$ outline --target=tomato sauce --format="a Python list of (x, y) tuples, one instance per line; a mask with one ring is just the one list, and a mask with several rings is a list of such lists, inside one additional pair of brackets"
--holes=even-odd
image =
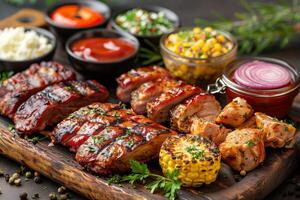
[(94, 25), (101, 24), (105, 19), (103, 15), (101, 13), (97, 12), (91, 8), (83, 6), (75, 5), (65, 5), (56, 9), (51, 15), (52, 20), (53, 20), (59, 24), (63, 25), (67, 27), (73, 27), (77, 28), (93, 26)]
[(120, 60), (124, 58), (130, 57), (136, 50), (136, 46), (131, 42), (127, 40), (120, 38), (106, 38), (95, 37), (91, 38), (87, 38), (76, 41), (72, 44), (71, 49), (73, 53), (82, 58), (89, 61), (115, 61)]

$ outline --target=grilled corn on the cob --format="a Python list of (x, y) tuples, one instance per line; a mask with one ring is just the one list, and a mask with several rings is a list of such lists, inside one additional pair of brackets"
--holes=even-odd
[(215, 181), (217, 177), (218, 173), (220, 169), (220, 163), (221, 159), (219, 151), (216, 145), (209, 140), (203, 137), (196, 135), (175, 135), (177, 136), (172, 136), (166, 139), (161, 148), (159, 159), (160, 165), (165, 175), (169, 171), (177, 169), (179, 170), (179, 175), (178, 177), (181, 182), (183, 186), (189, 187), (190, 186), (197, 187), (203, 184), (209, 184)]

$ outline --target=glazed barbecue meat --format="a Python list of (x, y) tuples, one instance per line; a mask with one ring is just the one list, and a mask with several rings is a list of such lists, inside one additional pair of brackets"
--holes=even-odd
[(0, 88), (0, 110), (1, 114), (12, 118), (20, 105), (25, 101), (32, 95), (50, 85), (63, 81), (75, 80), (75, 75), (73, 72), (62, 65), (56, 62), (43, 62), (39, 64), (33, 64), (26, 70), (22, 72), (16, 74), (9, 79), (5, 80)]
[(165, 78), (163, 79), (158, 79), (154, 81), (143, 83), (139, 88), (132, 92), (131, 99), (131, 106), (134, 112), (138, 114), (145, 114), (146, 112), (146, 107), (147, 103), (152, 102), (164, 92), (168, 91), (169, 89), (174, 88), (180, 85), (181, 83), (182, 82), (171, 78)]
[(177, 133), (164, 127), (141, 115), (137, 115), (131, 110), (123, 108), (120, 104), (102, 103), (95, 103), (88, 106), (84, 107), (73, 113), (67, 118), (57, 125), (52, 133), (52, 137), (55, 143), (59, 143), (68, 147), (76, 153), (76, 160), (83, 166), (96, 173), (102, 174), (106, 174), (114, 172), (126, 172), (129, 168), (129, 161), (132, 160), (143, 162), (150, 160), (158, 155), (161, 145), (165, 138)]
[(118, 99), (122, 101), (127, 103), (130, 102), (131, 98), (131, 93), (136, 89), (142, 84), (146, 82), (152, 81), (160, 78), (171, 77), (170, 73), (165, 69), (161, 67), (157, 66), (152, 66), (148, 67), (142, 67), (137, 69), (133, 69), (131, 70), (127, 73), (123, 74), (118, 78), (117, 77), (118, 86), (116, 94), (117, 94)]
[(200, 120), (210, 122), (214, 122), (216, 118), (219, 114), (221, 111), (221, 107), (219, 103), (215, 98), (214, 96), (209, 94), (203, 93), (201, 93), (189, 98), (184, 102), (178, 105), (174, 108), (172, 109), (171, 114), (171, 126), (172, 128), (185, 133), (189, 133), (191, 132), (190, 128), (194, 120)]
[(52, 134), (54, 143), (59, 143), (70, 148), (71, 151), (76, 152), (79, 146), (83, 144), (91, 135), (96, 135), (103, 131), (106, 127), (114, 125), (128, 118), (135, 114), (131, 111), (123, 108), (122, 109), (120, 105), (108, 103), (104, 104), (99, 103), (95, 103), (88, 106), (84, 107), (73, 113), (67, 118), (58, 124), (54, 130)]
[(157, 157), (161, 146), (163, 142), (168, 136), (176, 134), (176, 133), (140, 115), (135, 115), (130, 117), (126, 120), (115, 125), (106, 127), (103, 131), (96, 135), (92, 136), (82, 145), (79, 148), (76, 155), (76, 159), (79, 163), (95, 173), (102, 174), (107, 174), (115, 172), (125, 172), (130, 169), (129, 160), (136, 160), (140, 162), (145, 162)]
[(221, 153), (222, 159), (225, 162), (229, 165), (234, 169), (238, 171), (243, 175), (247, 172), (252, 170), (258, 166), (264, 161), (265, 157), (265, 149), (263, 137), (264, 137), (261, 130), (257, 129), (245, 128), (247, 129), (238, 129), (228, 134), (225, 141), (219, 147)]
[(70, 82), (60, 83), (49, 86), (43, 90), (33, 95), (19, 107), (14, 117), (14, 121), (16, 129), (21, 132), (25, 134), (29, 134), (43, 130), (47, 125), (52, 125), (56, 123), (64, 118), (74, 111), (81, 107), (97, 101), (101, 102), (107, 100), (109, 94), (105, 87), (100, 84), (96, 81), (68, 81)]
[(239, 97), (236, 98), (231, 101), (233, 102), (231, 102), (225, 106), (219, 116), (217, 117), (216, 122), (231, 127), (235, 128), (238, 127), (250, 118), (253, 114), (253, 110), (249, 104), (243, 99)]
[(168, 119), (170, 110), (175, 106), (183, 101), (188, 98), (196, 94), (203, 92), (203, 90), (197, 87), (192, 86), (180, 81), (180, 84), (175, 88), (173, 88), (165, 92), (164, 92), (152, 102), (148, 103), (147, 106), (147, 114), (149, 118), (157, 122), (166, 122)]
[(265, 136), (265, 145), (268, 146), (275, 148), (280, 148), (284, 147), (289, 148), (293, 147), (295, 142), (294, 135), (295, 137), (296, 128), (291, 125), (278, 120), (267, 115), (262, 113), (257, 112), (255, 114), (257, 127), (259, 128), (264, 132)]

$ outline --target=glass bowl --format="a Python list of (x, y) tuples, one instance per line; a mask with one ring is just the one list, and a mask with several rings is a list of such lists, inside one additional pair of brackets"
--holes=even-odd
[(170, 50), (165, 46), (165, 42), (169, 35), (182, 31), (191, 31), (193, 28), (184, 28), (186, 29), (181, 29), (168, 34), (163, 35), (160, 41), (160, 48), (164, 63), (167, 69), (175, 76), (179, 78), (184, 80), (189, 83), (194, 84), (201, 86), (204, 86), (215, 81), (219, 76), (221, 76), (226, 65), (231, 62), (236, 58), (237, 54), (237, 42), (231, 34), (218, 30), (214, 30), (222, 34), (230, 40), (233, 44), (233, 48), (226, 53), (219, 56), (207, 58), (203, 59), (204, 58), (195, 58), (182, 56), (175, 53)]
[[(225, 67), (224, 74), (217, 80), (215, 85), (210, 85), (207, 90), (211, 93), (226, 93), (228, 102), (237, 97), (241, 97), (247, 100), (247, 101), (253, 108), (257, 112), (262, 112), (277, 118), (282, 118), (286, 116), (291, 106), (296, 95), (298, 94), (300, 85), (300, 76), (298, 71), (293, 66), (286, 62), (282, 60), (272, 58), (262, 57), (254, 57), (250, 58), (241, 58), (234, 61), (230, 63)], [(233, 81), (232, 77), (235, 70), (239, 67), (245, 63), (250, 62), (256, 60), (277, 64), (287, 69), (291, 76), (291, 81), (289, 85), (276, 89), (255, 89), (243, 86), (238, 84)]]

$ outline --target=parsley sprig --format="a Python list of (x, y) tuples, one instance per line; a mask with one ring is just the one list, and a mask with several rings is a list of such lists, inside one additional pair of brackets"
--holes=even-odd
[(2, 82), (4, 81), (11, 77), (13, 74), (13, 72), (11, 71), (4, 71), (0, 72), (0, 84), (4, 83)]
[(145, 184), (147, 179), (151, 179), (152, 181), (148, 183), (147, 183), (145, 187), (152, 193), (153, 193), (158, 190), (160, 190), (164, 191), (164, 194), (168, 199), (173, 200), (176, 198), (176, 192), (179, 188), (180, 190), (181, 185), (180, 181), (178, 179), (178, 174), (179, 174), (178, 170), (175, 170), (171, 172), (169, 171), (166, 175), (166, 177), (159, 175), (151, 173), (146, 164), (139, 163), (138, 161), (132, 160), (130, 161), (131, 169), (131, 174), (122, 176), (121, 175), (117, 175), (111, 176), (108, 180), (109, 184), (115, 183), (128, 182), (131, 184), (138, 182)]

